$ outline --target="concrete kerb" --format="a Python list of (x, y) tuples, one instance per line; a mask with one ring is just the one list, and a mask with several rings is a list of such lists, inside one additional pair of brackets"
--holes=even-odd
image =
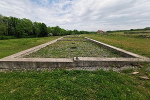
[(58, 41), (59, 40), (63, 39), (65, 37), (60, 37), (62, 38), (59, 38), (55, 40), (42, 44), (32, 48), (25, 50), (20, 52), (4, 58), (2, 59), (16, 58), (21, 58), (26, 55), (30, 54), (39, 50), (47, 46), (48, 45), (49, 45)]
[(75, 56), (73, 59), (65, 58), (21, 58), (24, 56), (37, 51), (41, 49), (42, 48), (46, 47), (46, 46), (51, 44), (64, 38), (65, 37), (62, 37), (60, 38), (47, 43), (37, 46), (21, 52), (15, 54), (4, 58), (2, 59), (0, 59), (0, 68), (5, 69), (29, 69), (46, 68), (65, 68), (82, 67), (95, 67), (100, 66), (98, 67), (111, 66), (117, 66), (128, 65), (137, 63), (142, 62), (150, 62), (150, 60), (149, 58), (138, 55), (124, 50), (111, 46), (98, 41), (85, 37), (87, 40), (97, 44), (104, 47), (104, 48), (115, 51), (121, 55), (125, 57), (121, 58), (107, 58), (89, 57), (78, 57), (78, 59), (77, 60)]
[(136, 58), (145, 59), (146, 61), (150, 59), (149, 58), (135, 54), (136, 53), (129, 52), (125, 50), (112, 46), (98, 41), (91, 39), (87, 37), (85, 37), (87, 40), (99, 45), (109, 50), (117, 52), (118, 54), (126, 58)]
[(58, 41), (64, 38), (65, 37), (60, 37), (62, 38), (59, 38), (55, 40), (51, 41), (41, 45), (28, 49), (12, 55), (4, 58), (0, 59), (0, 69), (29, 69), (44, 68), (62, 68), (74, 66), (73, 59), (63, 58), (21, 58), (24, 56), (30, 54), (39, 50), (47, 46), (48, 45), (49, 45)]
[(111, 67), (109, 66), (114, 66), (121, 67), (125, 65), (132, 65), (145, 62), (150, 62), (150, 60), (148, 59), (133, 58), (105, 58), (91, 57), (78, 57), (78, 58), (77, 60), (75, 56), (74, 58), (74, 62), (76, 62), (76, 67), (80, 67), (78, 66), (83, 67), (87, 66), (85, 67), (90, 66), (88, 67), (97, 66), (101, 66), (99, 67), (104, 66), (109, 67), (107, 66)]

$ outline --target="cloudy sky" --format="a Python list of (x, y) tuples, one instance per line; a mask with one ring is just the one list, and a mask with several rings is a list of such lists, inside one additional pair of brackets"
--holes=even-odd
[(26, 18), (32, 20), (30, 21), (44, 22), (47, 26), (51, 26), (52, 27), (57, 25), (65, 29), (73, 30), (73, 29), (89, 31), (97, 31), (98, 29), (107, 31), (108, 30), (113, 30), (137, 28), (141, 28), (150, 27), (150, 0), (1, 0), (0, 3), (0, 14), (4, 15), (5, 16), (11, 16), (19, 18)]

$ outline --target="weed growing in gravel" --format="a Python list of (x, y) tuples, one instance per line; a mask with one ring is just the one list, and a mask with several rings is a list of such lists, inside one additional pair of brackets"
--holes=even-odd
[(57, 42), (52, 44), (38, 51), (27, 56), (25, 57), (32, 57), (39, 58), (37, 57), (44, 58), (65, 58), (82, 57), (118, 57), (120, 56), (116, 54), (109, 51), (108, 50), (101, 47), (95, 44), (88, 41), (59, 41)]

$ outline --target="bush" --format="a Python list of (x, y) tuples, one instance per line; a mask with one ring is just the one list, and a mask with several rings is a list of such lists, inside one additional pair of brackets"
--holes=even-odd
[(13, 36), (8, 36), (0, 35), (0, 40), (4, 40), (11, 39), (15, 39), (15, 37)]

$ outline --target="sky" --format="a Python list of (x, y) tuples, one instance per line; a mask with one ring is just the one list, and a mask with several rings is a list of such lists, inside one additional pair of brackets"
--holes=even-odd
[(4, 15), (5, 16), (11, 16), (19, 18), (25, 18), (29, 19), (34, 22), (42, 22), (51, 27), (58, 26), (67, 30), (72, 30), (76, 29), (80, 31), (82, 30), (87, 31), (93, 31), (102, 30), (106, 31), (111, 30), (121, 30), (132, 29), (150, 27), (150, 0), (1, 0), (0, 3), (0, 14)]

